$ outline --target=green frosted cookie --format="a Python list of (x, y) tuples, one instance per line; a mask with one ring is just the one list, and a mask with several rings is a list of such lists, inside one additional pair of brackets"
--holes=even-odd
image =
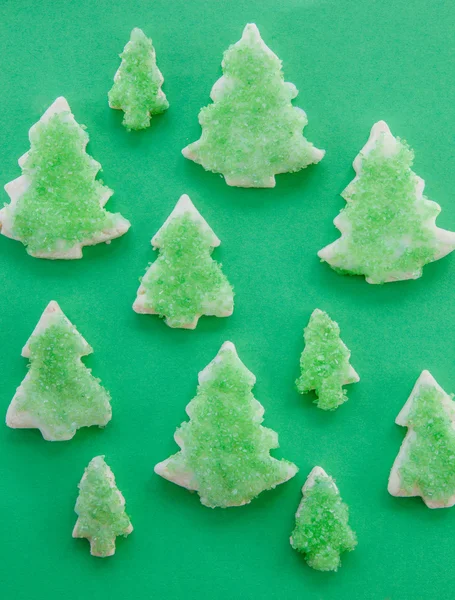
[(164, 318), (168, 327), (194, 329), (201, 315), (224, 317), (230, 316), (233, 311), (233, 290), (221, 269), (221, 265), (211, 258), (212, 249), (220, 245), (220, 241), (195, 207), (187, 195), (183, 195), (164, 224), (152, 239), (152, 246), (159, 249), (159, 257), (148, 269), (142, 279), (133, 308), (138, 313), (157, 314)]
[(22, 351), (22, 356), (30, 359), (29, 370), (9, 406), (6, 417), (7, 426), (14, 428), (38, 428), (46, 440), (55, 441), (70, 440), (75, 434), (77, 429), (94, 425), (105, 426), (111, 419), (110, 395), (100, 384), (99, 380), (91, 375), (91, 371), (81, 361), (81, 357), (90, 354), (93, 350), (64, 315), (56, 302), (52, 300), (44, 311), (35, 329)]
[(79, 494), (75, 508), (78, 517), (72, 534), (74, 538), (87, 538), (90, 542), (90, 551), (93, 556), (106, 557), (115, 554), (116, 536), (128, 536), (133, 530), (130, 520), (125, 511), (125, 501), (123, 496), (116, 486), (114, 475), (104, 460), (104, 456), (97, 456), (89, 463), (79, 484)]
[(429, 200), (423, 195), (425, 182), (410, 169), (415, 155), (405, 142), (393, 136), (385, 122), (381, 121), (374, 125), (367, 143), (354, 161), (355, 178), (341, 194), (348, 204), (333, 221), (342, 234), (336, 241), (319, 251), (319, 257), (337, 271), (353, 275), (364, 275), (368, 283), (374, 284), (420, 278), (424, 265), (443, 257), (455, 249), (455, 233), (436, 227), (435, 220), (441, 209), (437, 203)]
[(199, 375), (199, 384), (196, 397), (188, 404), (186, 411), (190, 419), (178, 428), (174, 437), (180, 448), (179, 452), (155, 466), (155, 472), (178, 485), (198, 492), (202, 504), (209, 507), (221, 507), (240, 506), (248, 503), (263, 491), (273, 488), (293, 477), (298, 470), (295, 465), (285, 460), (278, 460), (270, 456), (270, 450), (278, 447), (278, 436), (274, 431), (262, 426), (264, 407), (254, 398), (251, 390), (255, 383), (255, 377), (240, 360), (232, 343), (226, 341), (215, 358)]
[(298, 391), (303, 395), (314, 389), (317, 397), (315, 401), (318, 407), (324, 410), (334, 410), (348, 399), (343, 386), (359, 381), (359, 376), (349, 362), (350, 352), (341, 339), (339, 326), (323, 311), (315, 309), (304, 332), (305, 347), (300, 360), (301, 375), (296, 381)]
[(12, 202), (0, 210), (0, 228), (3, 235), (21, 241), (26, 247), (28, 253), (35, 257), (51, 259), (76, 259), (82, 257), (82, 247), (109, 241), (124, 234), (131, 224), (119, 214), (107, 212), (103, 207), (114, 192), (95, 179), (101, 165), (87, 154), (85, 149), (89, 139), (83, 128), (77, 124), (66, 100), (60, 96), (29, 131), (31, 149), (19, 159), (22, 175), (4, 186)]
[(131, 31), (130, 39), (120, 56), (122, 60), (121, 64), (114, 77), (114, 84), (108, 95), (109, 106), (114, 109), (119, 109), (125, 111), (123, 125), (129, 130), (141, 130), (150, 126), (151, 115), (161, 114), (170, 106), (161, 88), (164, 79), (156, 64), (156, 54), (151, 39), (147, 38), (141, 29), (136, 28)]
[(356, 536), (348, 524), (348, 508), (341, 498), (338, 489), (333, 480), (322, 468), (317, 466), (310, 473), (302, 490), (303, 497), (297, 511), (295, 528), (290, 539), (292, 547), (303, 554), (309, 566), (319, 571), (337, 571), (341, 564), (340, 555), (346, 551), (353, 551), (357, 543)]
[(275, 187), (275, 174), (301, 170), (311, 164), (319, 162), (324, 157), (324, 151), (317, 149), (303, 137), (302, 131), (308, 122), (306, 114), (302, 109), (293, 106), (291, 101), (297, 96), (298, 92), (294, 84), (285, 82), (279, 58), (265, 45), (255, 24), (248, 24), (244, 30), (241, 40), (227, 49), (222, 60), (223, 75), (214, 85), (211, 92), (213, 103), (200, 111), (199, 122), (202, 128), (202, 137), (182, 150), (184, 156), (200, 164), (207, 170), (223, 174), (228, 185), (243, 187)]
[(442, 508), (454, 506), (455, 500), (455, 402), (438, 384), (428, 371), (423, 371), (416, 383), (410, 396), (395, 421), (398, 425), (407, 427), (408, 431), (390, 473), (388, 491), (395, 496), (421, 496), (428, 508)]

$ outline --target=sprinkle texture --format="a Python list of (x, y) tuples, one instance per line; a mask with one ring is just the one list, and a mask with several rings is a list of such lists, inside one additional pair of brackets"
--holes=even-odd
[(91, 375), (91, 371), (81, 362), (80, 357), (92, 353), (92, 349), (63, 314), (54, 302), (49, 307), (56, 306), (56, 312), (44, 313), (42, 320), (46, 318), (46, 325), (40, 332), (32, 335), (23, 354), (30, 357), (29, 371), (17, 392), (8, 410), (7, 423), (13, 427), (34, 427), (40, 429), (45, 439), (52, 440), (70, 440), (79, 428), (95, 425), (105, 426), (111, 418), (110, 394), (100, 385), (100, 380)]
[(341, 339), (339, 326), (323, 311), (316, 309), (312, 314), (308, 325), (304, 331), (305, 347), (300, 360), (301, 376), (295, 381), (298, 390), (302, 395), (314, 389), (317, 397), (314, 401), (320, 409), (327, 410), (334, 410), (348, 399), (343, 386), (358, 381), (359, 377), (349, 362), (350, 352)]
[(223, 76), (217, 81), (211, 92), (212, 104), (202, 109), (199, 115), (199, 122), (202, 128), (202, 137), (182, 150), (184, 156), (200, 164), (207, 170), (223, 174), (228, 185), (243, 187), (275, 187), (274, 174), (297, 171), (321, 160), (325, 152), (317, 149), (303, 137), (302, 132), (308, 121), (304, 111), (292, 105), (291, 100), (297, 96), (297, 88), (292, 84), (284, 81), (280, 60), (263, 42), (256, 25), (248, 24), (245, 28), (241, 40), (227, 49), (222, 62)]
[(29, 136), (32, 149), (19, 161), (23, 175), (5, 187), (13, 201), (0, 212), (0, 220), (3, 226), (2, 233), (23, 242), (30, 255), (46, 258), (78, 258), (82, 257), (81, 246), (109, 240), (126, 232), (130, 224), (120, 215), (107, 212), (103, 207), (113, 192), (95, 178), (101, 166), (84, 151), (89, 139), (86, 132), (75, 121), (64, 98), (57, 100), (38, 123), (32, 127)]
[(435, 220), (441, 209), (439, 205), (423, 196), (424, 181), (411, 170), (414, 154), (405, 141), (393, 137), (385, 122), (379, 122), (373, 127), (370, 140), (353, 164), (358, 176), (347, 186), (342, 195), (347, 204), (334, 223), (343, 234), (339, 239), (319, 252), (320, 257), (341, 273), (364, 275), (369, 283), (377, 284), (397, 280), (418, 278), (422, 275), (422, 266), (443, 256), (455, 249), (455, 234), (436, 227)]
[(161, 114), (170, 106), (161, 88), (164, 79), (156, 64), (156, 54), (151, 40), (138, 27), (132, 30), (130, 39), (121, 55), (122, 62), (114, 78), (114, 84), (108, 95), (109, 104), (111, 108), (124, 110), (124, 116), (123, 125), (129, 130), (141, 130), (150, 126), (151, 115)]
[(78, 518), (73, 531), (73, 537), (90, 539), (91, 554), (100, 557), (106, 557), (114, 554), (116, 537), (121, 535), (126, 537), (133, 529), (129, 518), (125, 511), (125, 500), (116, 486), (114, 476), (111, 470), (104, 460), (104, 456), (97, 456), (91, 460), (79, 485), (79, 494), (75, 508)]
[(455, 502), (455, 432), (454, 428), (455, 412), (455, 403), (434, 381), (425, 377), (425, 372), (407, 404), (403, 418), (397, 417), (397, 423), (406, 426), (409, 430), (401, 448), (392, 471), (398, 478), (400, 488), (397, 494), (389, 482), (389, 491), (395, 495), (421, 496), (430, 508), (452, 506)]
[(294, 476), (298, 467), (287, 461), (270, 457), (270, 450), (279, 446), (276, 432), (262, 426), (264, 408), (253, 396), (251, 390), (255, 382), (255, 377), (243, 364), (238, 357), (233, 344), (226, 342), (216, 357), (199, 375), (199, 384), (196, 397), (186, 406), (190, 421), (182, 424), (174, 437), (182, 450), (156, 466), (155, 471), (165, 478), (199, 493), (201, 503), (209, 507), (221, 507), (238, 506), (248, 503), (264, 490), (270, 489)]
[(320, 467), (315, 467), (309, 477), (303, 489), (303, 498), (296, 514), (296, 524), (291, 539), (292, 547), (303, 554), (309, 566), (319, 571), (337, 571), (341, 563), (340, 556), (342, 552), (353, 550), (357, 543), (356, 536), (348, 524), (348, 507), (342, 500), (333, 479), (326, 474)]
[(152, 240), (153, 245), (159, 248), (159, 256), (147, 271), (141, 282), (137, 299), (133, 307), (138, 312), (147, 312), (165, 317), (167, 325), (171, 327), (192, 328), (196, 327), (200, 315), (212, 315), (220, 317), (229, 316), (233, 310), (233, 290), (221, 269), (221, 265), (211, 258), (214, 245), (219, 245), (219, 241), (197, 211), (187, 196), (183, 196), (168, 220)]

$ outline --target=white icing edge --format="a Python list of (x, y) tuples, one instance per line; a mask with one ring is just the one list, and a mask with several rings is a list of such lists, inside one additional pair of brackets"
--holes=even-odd
[[(275, 175), (289, 172), (284, 167), (276, 171), (274, 175), (265, 178), (261, 183), (253, 182), (251, 178), (247, 176), (241, 177), (232, 177), (222, 174), (228, 186), (248, 188), (274, 188), (276, 184)], [(265, 53), (279, 60), (278, 56), (266, 45), (260, 34), (258, 27), (253, 23), (248, 23), (244, 28), (241, 39), (234, 44), (235, 47), (246, 41), (252, 41), (259, 44)], [(230, 80), (223, 75), (216, 81), (211, 90), (210, 97), (213, 102), (221, 99), (224, 94), (233, 86), (234, 82)], [(195, 152), (190, 148), (199, 142), (199, 139), (182, 149), (182, 153), (184, 157), (197, 163), (200, 162)], [(325, 151), (312, 146), (312, 162), (308, 164), (317, 164), (325, 156)], [(298, 90), (294, 84), (289, 82), (284, 82), (289, 89), (292, 101), (298, 94)], [(297, 106), (292, 108), (302, 111), (306, 115), (305, 111)], [(224, 69), (224, 58), (221, 65)]]
[[(391, 156), (399, 149), (400, 145), (396, 138), (394, 137), (385, 121), (379, 121), (373, 125), (367, 142), (353, 161), (353, 167), (356, 173), (355, 177), (345, 189), (342, 195), (360, 178), (362, 166), (362, 159), (374, 149), (379, 138), (384, 136), (385, 144), (385, 156)], [(332, 260), (336, 256), (338, 244), (351, 233), (351, 225), (345, 218), (345, 214), (341, 211), (332, 222), (342, 235), (330, 244), (319, 250), (318, 255), (321, 259), (336, 268), (338, 267), (349, 270), (348, 266), (344, 265), (340, 266)], [(440, 244), (439, 251), (431, 262), (441, 259), (455, 249), (455, 233), (436, 226), (436, 215), (427, 221), (428, 227)], [(419, 278), (422, 274), (422, 268), (417, 271), (396, 273), (388, 276), (384, 283)], [(416, 180), (416, 201), (423, 201), (424, 180), (415, 174)], [(441, 208), (439, 204), (431, 200), (425, 200), (425, 204), (431, 204), (436, 206), (439, 214)], [(367, 283), (375, 284), (369, 277), (365, 276)], [(417, 211), (421, 207), (417, 206)], [(350, 202), (349, 198), (345, 201)]]
[[(157, 464), (154, 468), (155, 473), (172, 482), (191, 491), (198, 491), (197, 487), (192, 485), (193, 477), (193, 472), (188, 470), (177, 473), (171, 473), (168, 468), (169, 462), (173, 459), (175, 455), (172, 456)], [(252, 386), (256, 382), (256, 378), (254, 374), (250, 372), (238, 356), (235, 345), (231, 341), (226, 341), (222, 345), (216, 356), (198, 375), (198, 383), (201, 384), (211, 379), (213, 366), (223, 360), (226, 351), (234, 354), (236, 358), (251, 378)], [(286, 466), (288, 467), (286, 476), (275, 484), (275, 487), (289, 480), (297, 473), (298, 468), (291, 463)], [(253, 419), (262, 422), (263, 415), (265, 410), (262, 404), (254, 398), (256, 411)], [(183, 441), (176, 432), (174, 435), (174, 439), (181, 451), (185, 450)], [(228, 505), (229, 507), (242, 506), (251, 502), (251, 500), (239, 500)], [(272, 430), (267, 428), (269, 433), (274, 434), (275, 440), (274, 445), (269, 449), (278, 448), (278, 434)], [(186, 405), (186, 412), (191, 420), (191, 410)], [(264, 488), (263, 491), (270, 488)], [(204, 503), (201, 497), (201, 503)]]
[[(27, 248), (27, 253), (33, 257), (51, 259), (77, 259), (82, 258), (82, 247), (108, 241), (121, 236), (128, 231), (131, 223), (119, 214), (113, 228), (100, 232), (92, 237), (76, 244), (68, 249), (58, 249), (50, 252), (46, 251), (31, 251)], [(0, 233), (11, 239), (22, 241), (13, 232), (13, 220), (14, 210), (18, 200), (27, 190), (31, 182), (24, 174), (5, 184), (4, 188), (10, 198), (10, 203), (0, 210)], [(58, 97), (49, 107), (38, 121), (46, 124), (54, 114), (68, 112), (67, 120), (76, 126), (80, 127), (74, 118), (68, 103), (64, 97)], [(100, 206), (103, 207), (114, 192), (108, 188), (100, 199)], [(23, 167), (29, 153), (27, 152), (18, 159), (19, 167)], [(92, 164), (99, 170), (101, 167), (100, 163), (90, 156)], [(29, 138), (35, 128), (36, 124), (30, 128)], [(88, 139), (83, 145), (83, 151), (87, 147)], [(61, 246), (66, 245), (63, 240)]]
[[(104, 459), (104, 456), (101, 455), (93, 458), (90, 463), (97, 459), (101, 459), (102, 461), (101, 466), (104, 467), (104, 473), (112, 489), (114, 488), (119, 498), (121, 505), (125, 507), (125, 498), (116, 486), (115, 477), (111, 469)], [(72, 533), (72, 538), (84, 538), (89, 540), (90, 544), (90, 552), (92, 556), (105, 557), (111, 556), (115, 554), (116, 546), (116, 536), (113, 537), (112, 551), (107, 554), (102, 555), (95, 552), (94, 549), (94, 545), (91, 537), (81, 535), (79, 531), (79, 516), (74, 526)], [(130, 520), (129, 525), (122, 535), (127, 536), (134, 530)], [(86, 479), (86, 470), (84, 470), (84, 474), (80, 482), (80, 484)]]
[(416, 396), (420, 393), (420, 388), (424, 385), (428, 385), (434, 388), (443, 395), (442, 403), (450, 419), (453, 428), (455, 429), (455, 408), (454, 403), (451, 398), (436, 381), (428, 370), (424, 370), (417, 380), (407, 401), (396, 418), (395, 423), (408, 428), (408, 430), (393, 464), (389, 477), (388, 486), (388, 491), (392, 496), (401, 497), (409, 497), (420, 496), (428, 508), (447, 508), (455, 505), (455, 493), (445, 501), (436, 501), (424, 496), (418, 486), (415, 486), (411, 492), (402, 488), (399, 470), (408, 457), (410, 447), (416, 435), (412, 427), (408, 424), (407, 420)]

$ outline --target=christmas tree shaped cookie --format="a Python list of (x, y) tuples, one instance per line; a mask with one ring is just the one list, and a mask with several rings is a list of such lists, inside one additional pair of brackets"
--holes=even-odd
[(409, 398), (395, 420), (396, 424), (409, 428), (390, 473), (388, 491), (395, 496), (421, 496), (428, 508), (442, 508), (454, 506), (455, 500), (455, 402), (438, 384), (428, 371), (423, 371), (416, 383)]
[(56, 302), (52, 300), (44, 311), (35, 329), (22, 351), (22, 356), (30, 359), (29, 371), (16, 393), (7, 411), (6, 422), (10, 428), (38, 428), (46, 440), (55, 441), (70, 440), (75, 434), (77, 429), (94, 425), (105, 426), (111, 418), (110, 394), (100, 385), (99, 380), (92, 376), (90, 371), (81, 361), (81, 357), (90, 354), (93, 350), (64, 315)]
[(319, 257), (339, 272), (354, 275), (364, 275), (368, 283), (376, 284), (418, 278), (422, 275), (422, 269), (425, 264), (442, 258), (455, 249), (455, 233), (438, 228), (435, 221), (441, 206), (423, 196), (424, 181), (411, 170), (414, 156), (413, 152), (405, 142), (393, 136), (385, 122), (381, 121), (373, 126), (369, 140), (353, 163), (357, 176), (341, 194), (348, 204), (335, 219), (334, 223), (342, 235), (336, 241), (319, 251)]
[(19, 159), (22, 175), (4, 186), (12, 202), (0, 210), (0, 228), (3, 235), (22, 242), (30, 255), (41, 258), (54, 259), (76, 259), (82, 257), (82, 247), (109, 241), (124, 234), (131, 224), (119, 214), (109, 213), (103, 207), (114, 192), (95, 179), (101, 165), (85, 152), (89, 137), (83, 128), (76, 123), (66, 99), (59, 97), (29, 131), (31, 149)]
[(339, 326), (323, 311), (315, 309), (311, 316), (308, 324), (304, 331), (305, 347), (300, 359), (301, 375), (296, 381), (297, 388), (300, 393), (305, 394), (314, 389), (317, 397), (315, 401), (318, 407), (324, 410), (334, 410), (348, 399), (343, 386), (359, 381), (359, 376), (349, 362), (350, 352), (341, 339)]
[(211, 92), (212, 104), (202, 109), (199, 115), (199, 122), (202, 128), (202, 137), (182, 150), (185, 157), (200, 164), (207, 170), (223, 174), (228, 185), (243, 187), (275, 187), (275, 174), (301, 170), (311, 164), (319, 162), (324, 157), (324, 151), (317, 149), (303, 137), (302, 132), (308, 121), (306, 114), (302, 109), (293, 106), (291, 101), (299, 94), (294, 84), (284, 81), (280, 60), (264, 43), (255, 24), (248, 24), (244, 30), (241, 40), (227, 49), (222, 62), (223, 75), (214, 85)]
[(322, 468), (317, 466), (310, 473), (302, 490), (303, 497), (296, 513), (296, 524), (290, 540), (293, 548), (303, 554), (309, 566), (317, 570), (326, 571), (336, 571), (341, 564), (340, 557), (341, 553), (353, 550), (357, 543), (356, 536), (348, 524), (348, 507), (342, 500), (337, 487), (333, 480)]
[(130, 39), (120, 56), (122, 60), (121, 64), (114, 77), (114, 84), (108, 95), (109, 106), (114, 109), (119, 109), (125, 111), (123, 125), (129, 130), (141, 130), (150, 126), (151, 115), (159, 114), (165, 111), (169, 106), (167, 99), (161, 88), (164, 79), (156, 64), (156, 55), (151, 39), (147, 38), (141, 29), (137, 28), (132, 30)]
[(181, 451), (155, 466), (155, 472), (178, 485), (198, 492), (202, 504), (209, 507), (221, 507), (240, 506), (248, 503), (263, 491), (273, 488), (293, 477), (298, 470), (295, 465), (285, 460), (278, 460), (270, 456), (270, 450), (278, 447), (278, 436), (274, 431), (262, 426), (264, 408), (254, 397), (251, 390), (255, 383), (255, 377), (240, 360), (232, 343), (226, 341), (215, 358), (199, 375), (199, 384), (196, 397), (188, 404), (186, 411), (191, 420), (182, 424), (173, 436)]
[(79, 484), (79, 494), (75, 508), (78, 517), (72, 534), (74, 538), (87, 538), (90, 542), (90, 551), (93, 556), (106, 557), (115, 554), (116, 536), (128, 536), (133, 530), (130, 520), (125, 511), (125, 500), (121, 493), (116, 486), (114, 475), (102, 456), (97, 456), (89, 463)]
[(133, 308), (138, 313), (157, 314), (165, 318), (167, 326), (178, 328), (194, 329), (201, 315), (210, 315), (220, 317), (230, 316), (233, 311), (233, 290), (223, 273), (219, 264), (210, 257), (214, 247), (220, 246), (220, 241), (195, 207), (187, 195), (183, 195), (164, 224), (152, 239), (152, 246), (159, 249), (159, 257), (148, 269), (141, 282)]

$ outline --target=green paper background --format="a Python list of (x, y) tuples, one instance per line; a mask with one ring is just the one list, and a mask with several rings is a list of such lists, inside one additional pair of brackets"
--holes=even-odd
[[(66, 96), (78, 121), (88, 126), (90, 152), (103, 166), (102, 178), (116, 193), (107, 206), (120, 211), (133, 222), (129, 233), (111, 244), (84, 249), (84, 260), (55, 262), (29, 258), (21, 244), (0, 236), (0, 335), (1, 411), (5, 411), (27, 368), (20, 352), (48, 301), (55, 299), (96, 351), (85, 362), (112, 392), (113, 420), (105, 430), (84, 429), (71, 442), (45, 443), (38, 431), (0, 429), (0, 595), (6, 600), (78, 600), (84, 597), (118, 600), (179, 599), (440, 599), (454, 598), (455, 509), (430, 511), (419, 499), (395, 499), (386, 492), (388, 473), (405, 433), (393, 422), (422, 369), (428, 368), (447, 392), (455, 391), (454, 255), (426, 267), (421, 280), (373, 287), (360, 278), (341, 277), (317, 260), (316, 251), (338, 236), (331, 222), (344, 203), (339, 194), (354, 175), (351, 164), (376, 120), (386, 119), (394, 133), (408, 140), (416, 152), (415, 171), (427, 181), (426, 194), (444, 207), (437, 224), (455, 231), (455, 173), (453, 160), (455, 107), (455, 4), (446, 1), (234, 0), (221, 2), (202, 0), (54, 1), (1, 0), (0, 27), (2, 108), (0, 115), (0, 183), (19, 177), (17, 158), (29, 148), (27, 130), (58, 95)], [(309, 113), (308, 138), (328, 153), (322, 163), (297, 174), (278, 176), (275, 190), (230, 189), (221, 178), (182, 158), (180, 148), (199, 137), (198, 113), (219, 75), (223, 49), (237, 40), (246, 22), (255, 21), (266, 41), (283, 61), (285, 76), (301, 90), (295, 102)], [(257, 376), (255, 394), (265, 407), (265, 424), (279, 432), (281, 447), (275, 454), (295, 461), (301, 469), (294, 479), (241, 508), (210, 510), (191, 494), (153, 474), (153, 465), (177, 450), (172, 436), (196, 390), (197, 376), (227, 338), (235, 343), (242, 360)], [(155, 257), (149, 242), (182, 193), (188, 193), (223, 242), (213, 256), (221, 261), (237, 295), (234, 315), (229, 319), (202, 318), (196, 331), (171, 330), (156, 317), (136, 315), (131, 309), (140, 276)], [(349, 507), (359, 543), (336, 575), (313, 572), (287, 542), (305, 476), (318, 463), (334, 476)], [(349, 388), (350, 401), (334, 414), (325, 414), (294, 391), (304, 326), (315, 306), (328, 311), (339, 323), (361, 381)], [(122, 114), (108, 108), (106, 95), (119, 62), (118, 56), (135, 25), (153, 37), (171, 108), (145, 132), (127, 133), (121, 125)], [(116, 556), (103, 560), (89, 556), (88, 541), (71, 539), (78, 482), (88, 461), (103, 453), (115, 473), (136, 531), (126, 540), (119, 540)]]

